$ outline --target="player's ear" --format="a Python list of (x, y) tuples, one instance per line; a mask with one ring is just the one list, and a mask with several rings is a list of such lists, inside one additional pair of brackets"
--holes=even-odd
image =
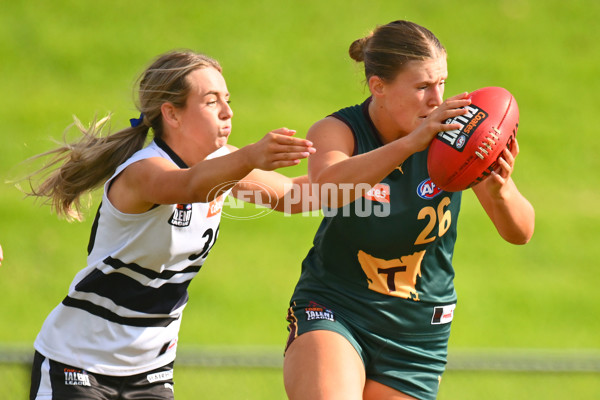
[(378, 97), (383, 95), (385, 86), (384, 81), (379, 77), (374, 75), (369, 78), (368, 83), (370, 91), (374, 96)]
[(161, 112), (164, 123), (174, 127), (178, 126), (179, 122), (178, 117), (178, 113), (176, 108), (171, 102), (166, 102), (161, 105)]

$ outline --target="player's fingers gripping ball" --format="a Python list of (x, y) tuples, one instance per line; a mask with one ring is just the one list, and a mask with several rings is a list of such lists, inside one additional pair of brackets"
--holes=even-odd
[(428, 170), (431, 180), (441, 189), (447, 191), (459, 191), (464, 190), (478, 183), (491, 174), (497, 167), (497, 161), (506, 148), (510, 149), (518, 130), (519, 112), (517, 102), (510, 92), (500, 87), (485, 87), (470, 93), (471, 104), (465, 107), (468, 113), (444, 121), (448, 124), (457, 123), (461, 125), (460, 129), (440, 132), (433, 140), (430, 145), (428, 155)]

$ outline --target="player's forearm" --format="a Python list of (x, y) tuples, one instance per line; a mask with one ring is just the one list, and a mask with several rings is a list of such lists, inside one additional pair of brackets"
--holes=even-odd
[(514, 182), (510, 179), (500, 196), (493, 196), (483, 197), (481, 193), (477, 193), (481, 202), (500, 235), (508, 242), (514, 244), (524, 244), (530, 241), (534, 231), (535, 221), (535, 212), (533, 207), (529, 201), (520, 193)]
[(224, 156), (204, 161), (195, 165), (190, 170), (191, 175), (189, 187), (193, 192), (193, 196), (196, 201), (209, 201), (217, 197), (225, 191), (231, 188), (240, 180), (250, 173), (253, 169), (243, 151), (238, 150)]
[(322, 171), (310, 171), (311, 182), (322, 188), (326, 188), (329, 193), (333, 193), (332, 187), (338, 187), (337, 199), (323, 198), (331, 207), (340, 207), (363, 195), (363, 189), (372, 187), (380, 182), (402, 164), (414, 151), (408, 142), (407, 138), (402, 138), (366, 153), (350, 157), (330, 165)]

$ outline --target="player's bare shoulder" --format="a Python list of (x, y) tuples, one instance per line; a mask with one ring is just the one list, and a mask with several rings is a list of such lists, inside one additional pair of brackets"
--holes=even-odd
[(324, 152), (328, 150), (336, 150), (341, 151), (349, 155), (353, 153), (355, 144), (353, 134), (349, 126), (340, 120), (331, 116), (329, 116), (314, 123), (308, 131), (306, 137), (309, 140), (313, 143), (318, 152)]

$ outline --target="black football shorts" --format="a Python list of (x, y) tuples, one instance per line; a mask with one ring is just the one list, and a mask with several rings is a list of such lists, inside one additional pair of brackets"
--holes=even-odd
[(112, 400), (135, 399), (160, 400), (174, 400), (173, 381), (173, 362), (157, 369), (140, 374), (129, 376), (109, 376), (93, 373), (80, 368), (67, 365), (49, 359), (36, 351), (33, 362), (30, 396), (30, 400)]

